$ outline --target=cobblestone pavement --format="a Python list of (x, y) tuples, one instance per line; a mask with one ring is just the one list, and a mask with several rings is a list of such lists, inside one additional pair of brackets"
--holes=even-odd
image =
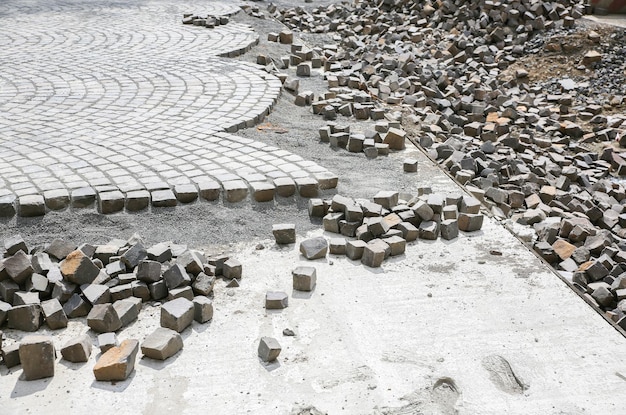
[[(48, 209), (65, 208), (73, 195), (98, 195), (97, 200), (122, 200), (107, 208), (99, 207), (106, 212), (120, 210), (129, 192), (142, 200), (144, 192), (172, 188), (173, 192), (159, 196), (159, 204), (175, 203), (176, 186), (200, 183), (205, 190), (218, 182), (217, 187), (240, 191), (228, 201), (241, 201), (241, 190), (272, 192), (275, 179), (283, 178), (330, 187), (336, 183), (335, 176), (322, 167), (286, 151), (231, 134), (239, 129), (252, 126), (270, 111), (280, 93), (281, 81), (252, 64), (230, 60), (226, 57), (244, 53), (258, 42), (258, 35), (247, 25), (231, 23), (213, 29), (181, 24), (182, 13), (226, 15), (239, 11), (237, 5), (203, 1), (183, 3), (163, 0), (134, 1), (4, 0), (0, 4), (0, 209), (11, 215), (10, 205), (15, 204), (19, 215), (21, 205), (44, 202)], [(184, 186), (187, 200), (195, 187)], [(141, 203), (132, 210), (144, 207)]]

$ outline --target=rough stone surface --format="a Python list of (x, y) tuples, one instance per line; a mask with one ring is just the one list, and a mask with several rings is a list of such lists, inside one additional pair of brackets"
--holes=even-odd
[(69, 340), (61, 349), (61, 354), (63, 358), (68, 361), (76, 363), (83, 362), (87, 362), (91, 354), (92, 348), (92, 342), (90, 336), (85, 334), (74, 339)]
[(186, 298), (180, 298), (164, 303), (161, 308), (160, 321), (160, 326), (174, 330), (179, 333), (181, 332), (191, 324), (194, 318), (194, 304)]
[(158, 360), (165, 360), (174, 355), (183, 348), (183, 340), (180, 334), (173, 330), (163, 327), (159, 327), (144, 339), (144, 340), (141, 344), (141, 350), (144, 356)]
[(305, 240), (300, 243), (300, 251), (305, 258), (309, 260), (319, 259), (325, 257), (328, 251), (328, 243), (326, 239), (322, 237), (318, 237), (306, 240)]
[(20, 343), (19, 348), (19, 355), (22, 366), (24, 379), (30, 381), (54, 376), (55, 372), (55, 366), (56, 352), (54, 346), (53, 340), (50, 336), (33, 335), (25, 337)]
[(96, 380), (101, 381), (122, 381), (127, 379), (134, 370), (136, 357), (139, 349), (139, 342), (133, 339), (123, 340), (119, 347), (113, 347), (100, 356), (93, 369)]
[(277, 359), (282, 349), (280, 345), (276, 339), (269, 337), (262, 337), (259, 342), (258, 353), (259, 358), (264, 362), (271, 362)]
[(317, 277), (316, 268), (312, 267), (305, 266), (301, 266), (296, 268), (292, 271), (293, 287), (294, 290), (305, 291), (313, 291), (316, 285)]

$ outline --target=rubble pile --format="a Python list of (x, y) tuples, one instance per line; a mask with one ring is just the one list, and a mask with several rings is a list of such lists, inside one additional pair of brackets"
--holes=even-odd
[(484, 216), (480, 213), (481, 202), (470, 195), (444, 195), (433, 193), (427, 188), (422, 188), (419, 196), (412, 197), (408, 200), (401, 200), (399, 192), (389, 191), (379, 191), (372, 200), (356, 200), (336, 194), (331, 200), (313, 199), (309, 200), (309, 216), (322, 218), (324, 231), (339, 234), (343, 236), (330, 238), (319, 237), (300, 242), (300, 252), (305, 258), (311, 260), (325, 257), (329, 253), (335, 255), (344, 255), (353, 260), (359, 260), (365, 265), (371, 267), (380, 267), (385, 259), (404, 254), (407, 243), (418, 239), (435, 240), (440, 237), (446, 240), (458, 238), (459, 231), (472, 232), (481, 230)]
[[(84, 317), (91, 331), (99, 334), (98, 341), (102, 354), (93, 370), (97, 380), (124, 380), (132, 371), (140, 342), (128, 339), (119, 346), (114, 333), (129, 325), (138, 318), (145, 302), (160, 306), (160, 327), (146, 338), (141, 345), (142, 354), (151, 358), (165, 360), (184, 347), (180, 335), (194, 321), (205, 323), (213, 318), (212, 294), (216, 278), (222, 277), (230, 281), (242, 278), (242, 266), (239, 261), (224, 255), (206, 257), (202, 252), (169, 242), (159, 243), (146, 248), (137, 234), (128, 240), (114, 239), (103, 245), (83, 244), (79, 246), (61, 239), (56, 239), (46, 246), (29, 249), (22, 237), (18, 235), (4, 240), (4, 258), (0, 260), (0, 328), (6, 321), (8, 328), (35, 333), (45, 324), (50, 331), (67, 327), (69, 319)], [(27, 337), (20, 343), (0, 347), (4, 363), (8, 368), (22, 363), (26, 378), (35, 379), (54, 375), (54, 369), (47, 364), (56, 358), (51, 336), (32, 335)], [(70, 341), (61, 348), (63, 358), (71, 362), (88, 361), (92, 347), (91, 336), (84, 335)], [(27, 356), (37, 356), (34, 361)]]
[[(533, 227), (535, 249), (619, 325), (626, 328), (623, 278), (622, 254), (626, 248), (626, 190), (621, 178), (626, 175), (626, 153), (619, 148), (626, 145), (625, 84), (626, 58), (623, 29), (610, 29), (604, 37), (577, 24), (586, 9), (579, 1), (521, 1), (511, 2), (471, 1), (416, 2), (386, 0), (382, 2), (366, 1), (315, 8), (308, 11), (301, 7), (279, 10), (270, 5), (269, 12), (293, 30), (314, 33), (334, 33), (335, 44), (325, 44), (312, 49), (321, 57), (329, 94), (311, 98), (312, 110), (334, 120), (332, 112), (361, 119), (370, 118), (355, 115), (364, 105), (371, 111), (402, 111), (402, 126), (410, 138), (420, 145), (478, 200), (484, 203), (494, 216), (506, 222), (512, 228), (519, 224)], [(551, 73), (544, 68), (533, 67), (529, 55), (560, 55), (571, 67), (571, 74)], [(351, 135), (332, 124), (320, 130), (320, 139), (346, 147)], [(332, 214), (324, 220), (330, 228), (339, 226)], [(571, 43), (571, 37), (586, 38), (584, 43)], [(536, 72), (541, 72), (545, 77), (534, 82)]]

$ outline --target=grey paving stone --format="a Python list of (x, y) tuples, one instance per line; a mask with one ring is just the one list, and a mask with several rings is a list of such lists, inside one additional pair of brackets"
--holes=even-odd
[(127, 211), (134, 212), (140, 211), (145, 209), (149, 206), (150, 202), (150, 193), (146, 190), (138, 190), (126, 193), (125, 203), (125, 207)]
[(248, 192), (248, 188), (244, 181), (240, 180), (230, 180), (222, 183), (224, 189), (226, 202), (234, 203), (239, 202), (243, 200), (247, 197)]
[(276, 360), (280, 354), (282, 349), (280, 345), (276, 339), (269, 337), (262, 337), (259, 342), (258, 353), (259, 358), (264, 362), (271, 362)]
[(177, 298), (177, 299), (164, 303), (161, 308), (160, 326), (174, 330), (179, 333), (181, 332), (191, 324), (194, 318), (194, 306), (192, 302), (184, 298)]
[(30, 381), (54, 376), (55, 372), (55, 367), (56, 353), (53, 340), (51, 336), (32, 335), (24, 338), (19, 345), (19, 355), (22, 366), (23, 374), (24, 379)]
[(151, 202), (153, 207), (175, 207), (177, 204), (177, 199), (174, 193), (171, 189), (166, 189), (162, 190), (156, 190), (151, 192)]
[(69, 192), (65, 189), (56, 189), (54, 190), (46, 191), (43, 195), (45, 200), (45, 204), (48, 209), (55, 210), (61, 210), (67, 208), (70, 204), (70, 197)]
[(18, 211), (19, 216), (24, 217), (30, 217), (43, 216), (45, 213), (45, 204), (44, 197), (40, 195), (28, 195), (19, 197), (18, 202), (19, 206)]
[(97, 197), (98, 203), (98, 211), (103, 214), (109, 214), (118, 212), (124, 210), (125, 200), (124, 195), (119, 191), (109, 191), (107, 192), (102, 192), (98, 193)]
[(141, 345), (141, 352), (147, 357), (158, 360), (165, 360), (174, 355), (183, 348), (183, 340), (179, 333), (173, 330), (163, 327), (159, 327), (145, 338)]
[(93, 347), (91, 339), (89, 335), (84, 334), (66, 342), (61, 349), (61, 354), (64, 359), (71, 362), (78, 363), (83, 362), (87, 362), (91, 354), (92, 348)]

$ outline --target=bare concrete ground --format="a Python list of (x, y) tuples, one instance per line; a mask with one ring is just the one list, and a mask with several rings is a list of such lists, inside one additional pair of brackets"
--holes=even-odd
[[(141, 358), (131, 379), (114, 384), (94, 381), (92, 369), (98, 355), (81, 365), (58, 360), (56, 376), (49, 379), (27, 382), (20, 379), (21, 370), (0, 369), (0, 403), (3, 413), (108, 413), (114, 408), (117, 413), (314, 414), (621, 414), (626, 401), (623, 392), (626, 376), (625, 340), (501, 226), (488, 219), (481, 233), (463, 235), (456, 241), (417, 242), (409, 245), (406, 255), (387, 262), (381, 269), (371, 269), (341, 257), (309, 262), (299, 256), (296, 245), (278, 249), (269, 238), (272, 223), (295, 222), (300, 236), (322, 234), (318, 224), (309, 220), (303, 199), (263, 206), (198, 203), (169, 210), (102, 216), (92, 212), (69, 211), (49, 214), (40, 219), (14, 219), (0, 225), (0, 240), (19, 231), (31, 245), (61, 236), (77, 242), (98, 243), (139, 232), (148, 243), (172, 239), (210, 252), (227, 251), (244, 263), (242, 287), (228, 290), (221, 281), (216, 286), (214, 319), (206, 325), (195, 324), (184, 333), (185, 349), (164, 363)], [(289, 131), (284, 135), (250, 129), (241, 132), (313, 159), (341, 176), (338, 192), (353, 197), (372, 197), (378, 189), (415, 192), (419, 186), (429, 186), (440, 192), (461, 190), (415, 149), (368, 161), (362, 156), (334, 150), (317, 142), (316, 130), (324, 121), (291, 104), (292, 97), (285, 93), (268, 121)], [(309, 296), (291, 291), (291, 270), (301, 264), (317, 266), (318, 288)], [(158, 325), (159, 307), (146, 305), (139, 320), (118, 334), (119, 338), (142, 339)], [(255, 354), (261, 336), (275, 336), (284, 348), (277, 364), (263, 365)], [(281, 312), (268, 312), (262, 307), (266, 290), (283, 290), (290, 294), (290, 306)], [(88, 328), (79, 318), (64, 331), (54, 332), (56, 347)], [(418, 175), (402, 174), (401, 161), (408, 155), (418, 157), (420, 164)], [(18, 341), (25, 333), (7, 330), (9, 341)], [(296, 337), (282, 337), (283, 328), (292, 328)], [(266, 249), (255, 249), (260, 242)]]

